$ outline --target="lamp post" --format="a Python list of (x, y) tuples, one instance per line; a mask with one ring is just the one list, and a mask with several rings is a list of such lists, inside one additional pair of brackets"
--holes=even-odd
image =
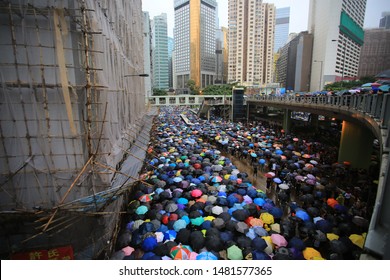
[(315, 62), (319, 62), (320, 64), (320, 74), (319, 87), (319, 91), (321, 91), (322, 85), (322, 77), (323, 65), (323, 61), (315, 60), (313, 61)]

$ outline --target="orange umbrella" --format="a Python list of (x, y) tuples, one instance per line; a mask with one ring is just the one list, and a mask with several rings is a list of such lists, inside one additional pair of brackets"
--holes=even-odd
[(327, 203), (330, 207), (334, 208), (336, 204), (337, 205), (338, 204), (337, 200), (336, 200), (333, 198), (329, 198), (327, 199)]
[(307, 260), (311, 260), (320, 258), (322, 259), (320, 252), (315, 249), (311, 247), (308, 247), (302, 252), (305, 259)]

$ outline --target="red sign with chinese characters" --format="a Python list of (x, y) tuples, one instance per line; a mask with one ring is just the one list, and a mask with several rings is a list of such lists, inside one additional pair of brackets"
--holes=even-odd
[(72, 246), (64, 246), (66, 247), (51, 248), (53, 249), (45, 250), (36, 250), (28, 252), (23, 252), (12, 254), (11, 257), (12, 260), (72, 260), (74, 259), (73, 250)]

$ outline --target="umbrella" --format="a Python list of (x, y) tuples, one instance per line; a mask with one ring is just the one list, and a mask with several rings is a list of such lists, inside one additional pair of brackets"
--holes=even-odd
[(308, 247), (303, 250), (303, 255), (306, 260), (311, 260), (315, 259), (322, 258), (320, 252), (315, 249), (311, 247)]
[(216, 256), (211, 252), (205, 251), (206, 252), (202, 252), (197, 255), (195, 259), (198, 260), (218, 260), (218, 257)]
[(366, 235), (366, 233), (361, 234), (363, 235), (353, 234), (352, 233), (349, 237), (349, 238), (353, 244), (354, 244), (363, 249), (364, 244)]
[(327, 233), (326, 236), (329, 241), (335, 240), (339, 239), (339, 236), (333, 233)]
[(187, 224), (185, 221), (186, 220), (180, 219), (178, 220), (176, 220), (173, 225), (173, 229), (177, 232), (179, 232), (182, 228), (186, 228)]
[(211, 211), (212, 211), (212, 213), (216, 215), (221, 215), (219, 214), (223, 213), (223, 208), (220, 206), (214, 206)]
[(152, 199), (152, 194), (145, 194), (139, 197), (139, 201), (144, 202), (150, 202), (153, 198)]
[(282, 217), (283, 215), (283, 210), (281, 208), (277, 207), (273, 207), (273, 208), (269, 210), (269, 213), (273, 215), (275, 219), (276, 217), (277, 219)]
[(218, 183), (222, 182), (223, 178), (220, 176), (215, 176), (211, 177), (211, 182), (214, 183)]
[(261, 213), (260, 218), (261, 219), (263, 223), (268, 224), (273, 224), (274, 222), (274, 218), (272, 214), (265, 212), (263, 213)]
[(368, 225), (368, 220), (367, 220), (362, 217), (358, 216), (354, 216), (352, 219), (352, 223), (353, 223), (358, 226), (361, 227), (367, 227)]
[(252, 156), (250, 157), (256, 158), (258, 156), (256, 155), (258, 154), (254, 153), (249, 154)]
[(309, 221), (310, 219), (310, 218), (309, 214), (305, 211), (300, 209), (301, 210), (297, 210), (295, 216), (299, 218), (304, 221)]
[(287, 246), (288, 242), (287, 241), (282, 235), (278, 234), (271, 234), (271, 239), (273, 244), (279, 247), (283, 247)]
[(148, 210), (147, 206), (143, 205), (142, 205), (138, 207), (135, 212), (137, 213), (135, 214), (142, 215), (148, 212)]
[(282, 180), (279, 178), (274, 178), (273, 181), (278, 184), (282, 183)]
[(243, 258), (242, 250), (237, 246), (235, 245), (231, 245), (227, 250), (227, 255), (228, 259), (233, 260), (242, 260)]
[(279, 187), (280, 189), (284, 189), (285, 190), (289, 189), (289, 186), (286, 184), (280, 184)]
[(271, 178), (275, 177), (275, 173), (273, 172), (269, 172), (263, 175), (267, 178)]
[(191, 250), (186, 246), (182, 245), (178, 245), (173, 247), (172, 248), (170, 251), (170, 256), (175, 260), (189, 260), (190, 258)]

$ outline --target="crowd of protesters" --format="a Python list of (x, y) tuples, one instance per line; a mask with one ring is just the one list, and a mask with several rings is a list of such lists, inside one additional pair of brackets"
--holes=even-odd
[[(362, 251), (376, 193), (375, 171), (354, 169), (349, 162), (337, 162), (338, 148), (321, 143), (321, 139), (305, 139), (303, 135), (286, 134), (281, 128), (271, 127), (264, 123), (235, 123), (218, 118), (207, 120), (200, 119), (184, 107), (165, 107), (155, 120), (155, 129), (152, 133), (151, 145), (147, 154), (148, 160), (140, 177), (142, 181), (137, 187), (127, 210), (126, 225), (120, 234), (113, 259), (358, 259)], [(248, 172), (239, 169), (229, 160), (230, 155), (250, 165), (253, 177), (265, 177), (265, 185), (255, 185), (248, 179)]]

